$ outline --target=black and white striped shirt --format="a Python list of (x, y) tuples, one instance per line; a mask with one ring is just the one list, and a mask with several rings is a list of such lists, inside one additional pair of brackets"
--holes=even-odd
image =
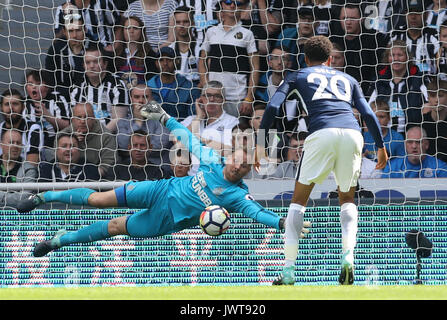
[[(178, 42), (173, 42), (170, 46), (175, 52), (177, 57), (181, 58), (180, 66), (176, 69), (176, 73), (180, 74), (185, 77), (190, 81), (197, 84), (200, 80), (200, 76), (198, 72), (198, 67), (199, 55), (195, 54), (193, 51), (194, 48), (197, 48), (195, 41), (191, 41), (190, 45), (190, 49), (186, 52), (182, 52), (180, 51)], [(199, 52), (200, 55), (200, 49)]]
[(71, 102), (72, 106), (79, 102), (89, 102), (93, 107), (96, 119), (100, 119), (103, 124), (107, 124), (111, 120), (112, 112), (112, 108), (117, 107), (129, 107), (129, 96), (124, 82), (120, 79), (106, 72), (106, 75), (99, 86), (96, 87), (91, 84), (87, 77), (85, 79), (80, 86), (74, 87), (70, 94), (71, 96)]
[(146, 14), (143, 9), (142, 0), (137, 1), (129, 5), (128, 10), (124, 14), (124, 21), (127, 17), (136, 16), (141, 19), (144, 23), (146, 30), (146, 34), (148, 42), (155, 51), (159, 51), (159, 46), (165, 42), (168, 38), (169, 23), (170, 17), (178, 6), (177, 0), (164, 0), (164, 1), (160, 9), (155, 13), (151, 15)]
[[(112, 0), (90, 0), (89, 7), (80, 9), (84, 20), (86, 31), (86, 36), (93, 41), (98, 41), (105, 46), (113, 44), (114, 40), (114, 27), (120, 24), (121, 20), (121, 16), (114, 3)], [(58, 33), (63, 27), (65, 22), (64, 17), (63, 5), (57, 6), (54, 22), (55, 20), (55, 33)], [(75, 0), (69, 1), (75, 6)]]
[(70, 48), (67, 40), (63, 39), (55, 39), (48, 51), (45, 63), (46, 70), (52, 73), (54, 78), (54, 84), (56, 88), (61, 88), (68, 92), (71, 86), (79, 83), (77, 82), (82, 81), (84, 73), (84, 51), (83, 49), (79, 55), (74, 54)]
[(437, 56), (438, 66), (438, 75), (441, 80), (447, 80), (447, 51), (445, 48), (441, 47), (439, 51)]
[(374, 15), (376, 11), (377, 13), (377, 18), (373, 19), (369, 19), (365, 21), (367, 25), (372, 27), (376, 30), (382, 33), (387, 33), (396, 30), (402, 31), (402, 30), (406, 29), (406, 0), (381, 0), (379, 1), (370, 1), (372, 2), (376, 2), (377, 11), (371, 8), (371, 4), (366, 1), (365, 2), (364, 16)]
[[(22, 115), (28, 120), (32, 122), (40, 124), (43, 130), (44, 146), (50, 147), (54, 147), (54, 140), (57, 132), (64, 128), (54, 128), (52, 124), (41, 117), (36, 116), (34, 105), (32, 100), (27, 99), (25, 103), (25, 107)], [(59, 119), (70, 120), (71, 116), (71, 106), (69, 102), (69, 98), (57, 91), (53, 91), (44, 99), (45, 106), (53, 117)]]
[(414, 58), (416, 64), (419, 68), (424, 74), (437, 74), (436, 58), (436, 54), (438, 53), (440, 47), (438, 39), (437, 40), (436, 30), (432, 28), (424, 28), (420, 37), (414, 40), (409, 36), (407, 32), (394, 32), (391, 41), (397, 40), (401, 40), (405, 41), (409, 50), (412, 54)]
[(439, 29), (442, 23), (447, 20), (447, 9), (440, 9), (437, 13), (433, 10), (428, 10), (426, 13), (426, 26), (434, 29), (439, 32)]
[(211, 26), (216, 25), (219, 23), (217, 15), (216, 6), (218, 0), (179, 0), (179, 6), (186, 6), (194, 9), (194, 24), (196, 36), (195, 38), (196, 44), (194, 53), (196, 57), (200, 57), (200, 48), (205, 36), (206, 29)]

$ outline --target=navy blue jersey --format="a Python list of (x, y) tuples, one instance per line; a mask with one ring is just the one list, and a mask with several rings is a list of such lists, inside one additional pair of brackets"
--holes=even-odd
[(360, 113), (374, 139), (378, 148), (383, 148), (383, 141), (379, 123), (374, 113), (368, 104), (365, 98), (358, 82), (352, 77), (347, 74), (323, 65), (319, 65), (302, 69), (298, 71), (288, 74), (271, 99), (262, 120), (260, 128), (268, 131), (283, 102), (286, 100), (289, 95), (295, 94), (299, 97), (302, 107), (309, 118), (308, 129), (310, 134), (318, 130), (326, 128), (347, 128), (361, 131), (359, 124), (354, 115), (352, 108), (355, 107)]

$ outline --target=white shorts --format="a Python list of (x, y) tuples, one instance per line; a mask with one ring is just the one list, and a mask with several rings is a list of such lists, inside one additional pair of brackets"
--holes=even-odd
[(314, 183), (322, 183), (332, 171), (339, 187), (341, 192), (348, 192), (350, 188), (356, 186), (360, 174), (362, 158), (363, 138), (362, 134), (358, 131), (353, 129), (329, 128), (319, 130), (313, 133), (306, 138), (303, 148), (303, 157), (297, 175), (298, 182), (307, 185)]

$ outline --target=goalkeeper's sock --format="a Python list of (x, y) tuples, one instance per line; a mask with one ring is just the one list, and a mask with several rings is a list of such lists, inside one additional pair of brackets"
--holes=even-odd
[(76, 243), (85, 243), (92, 242), (105, 239), (111, 237), (108, 231), (108, 227), (109, 221), (100, 221), (88, 226), (73, 232), (69, 232), (61, 236), (59, 240), (59, 245), (60, 247)]
[(91, 189), (85, 188), (79, 188), (63, 191), (48, 191), (43, 193), (43, 195), (45, 202), (59, 202), (67, 204), (80, 205), (88, 205), (88, 199), (90, 195), (96, 191)]
[(353, 203), (346, 203), (341, 206), (340, 220), (341, 224), (342, 236), (342, 252), (344, 256), (345, 254), (344, 260), (350, 263), (354, 264), (354, 249), (356, 245), (356, 240), (358, 228), (358, 213), (357, 206)]
[(291, 203), (289, 207), (288, 214), (286, 219), (284, 239), (285, 243), (284, 247), (285, 261), (285, 267), (295, 266), (296, 259), (298, 254), (298, 243), (302, 228), (303, 228), (304, 213), (306, 208), (296, 203)]

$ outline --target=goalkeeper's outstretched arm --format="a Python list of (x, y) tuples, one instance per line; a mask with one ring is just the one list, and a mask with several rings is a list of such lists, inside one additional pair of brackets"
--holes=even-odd
[(163, 109), (159, 103), (151, 101), (141, 109), (141, 115), (147, 119), (159, 121), (162, 125), (166, 126), (179, 142), (183, 144), (187, 149), (187, 150), (193, 154), (199, 159), (201, 163), (219, 163), (221, 159), (220, 155), (213, 149), (202, 145), (199, 139), (193, 135), (191, 131), (168, 114)]

